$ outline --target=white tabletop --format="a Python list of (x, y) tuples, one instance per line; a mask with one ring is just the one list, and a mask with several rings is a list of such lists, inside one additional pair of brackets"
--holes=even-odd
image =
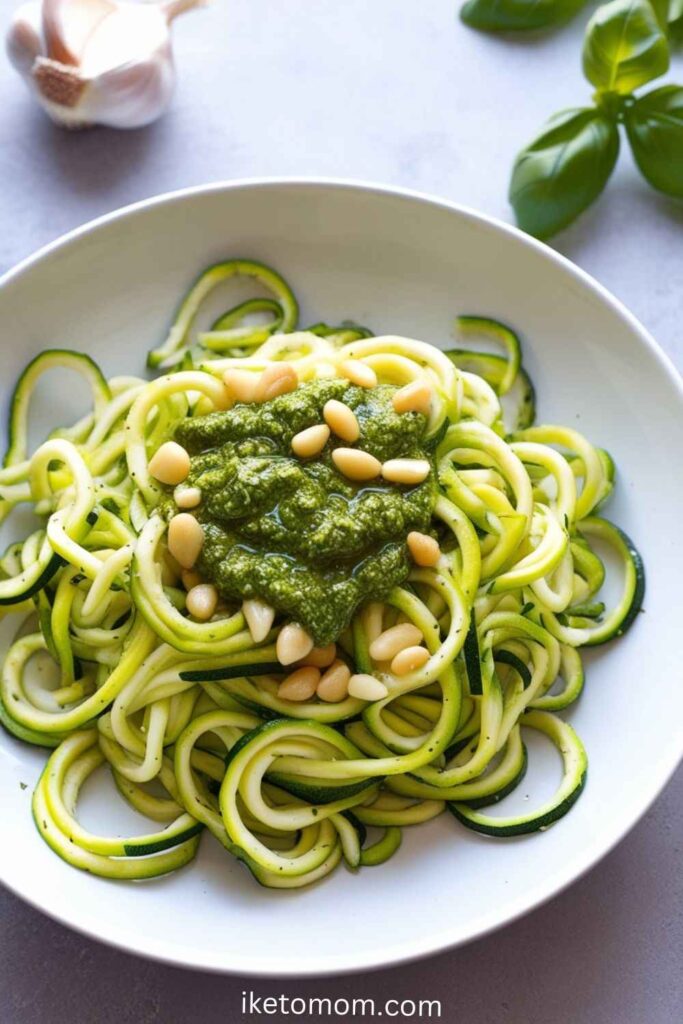
[[(506, 39), (472, 33), (456, 20), (457, 0), (306, 0), (215, 0), (213, 6), (179, 19), (175, 31), (179, 84), (171, 112), (151, 128), (131, 133), (102, 131), (67, 133), (49, 124), (4, 60), (0, 62), (0, 271), (89, 218), (156, 193), (214, 180), (265, 175), (325, 175), (390, 183), (432, 192), (509, 220), (506, 192), (512, 158), (546, 117), (560, 108), (587, 103), (591, 91), (579, 72), (584, 12), (570, 26), (545, 36)], [(242, 990), (268, 995), (375, 998), (378, 1008), (385, 999), (442, 999), (442, 1019), (514, 1024), (670, 1024), (683, 1018), (683, 897), (680, 864), (683, 830), (683, 774), (681, 770), (642, 822), (608, 858), (571, 889), (525, 919), (473, 945), (416, 964), (353, 978), (286, 983), (210, 977), (140, 961), (74, 935), (0, 890), (0, 1020), (9, 1024), (115, 1024), (178, 1024), (200, 1016), (204, 1023), (241, 1021)], [(655, 194), (641, 181), (625, 148), (604, 198), (555, 244), (626, 302), (677, 364), (683, 366), (680, 295), (683, 278), (683, 206)], [(677, 56), (670, 79), (683, 82), (683, 59)], [(3, 28), (15, 4), (0, 0)], [(270, 1020), (291, 1019), (278, 1011)]]

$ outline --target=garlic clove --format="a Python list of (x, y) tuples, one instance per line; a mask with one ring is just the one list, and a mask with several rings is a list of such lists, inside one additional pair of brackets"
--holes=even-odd
[(23, 5), (16, 11), (6, 37), (6, 50), (10, 61), (17, 71), (25, 77), (30, 74), (34, 62), (43, 52), (43, 43), (40, 4), (36, 2), (31, 2)]
[[(36, 86), (43, 99), (49, 104), (64, 108), (66, 120), (66, 112), (77, 107), (83, 95), (87, 82), (75, 67), (41, 56), (36, 59), (31, 73)], [(82, 124), (82, 116), (78, 115), (75, 121)]]
[(42, 25), (47, 57), (64, 64), (77, 66), (92, 35), (101, 23), (116, 11), (116, 4), (109, 0), (42, 0)]
[(92, 77), (120, 67), (125, 63), (145, 61), (168, 46), (169, 30), (164, 10), (157, 4), (146, 5), (122, 3), (118, 5), (116, 14), (99, 23), (92, 31), (80, 59), (80, 70), (87, 77)]
[(204, 0), (166, 0), (162, 3), (135, 3), (112, 0), (43, 0), (43, 4), (24, 5), (17, 14), (8, 34), (7, 49), (13, 64), (26, 80), (44, 109), (53, 120), (69, 127), (81, 127), (95, 123), (120, 128), (134, 128), (147, 125), (163, 113), (171, 97), (175, 80), (169, 25), (177, 15), (202, 4)]
[(82, 100), (81, 109), (91, 123), (97, 123), (117, 128), (138, 128), (153, 122), (167, 106), (173, 92), (175, 81), (172, 65), (162, 55), (117, 67), (92, 79)]

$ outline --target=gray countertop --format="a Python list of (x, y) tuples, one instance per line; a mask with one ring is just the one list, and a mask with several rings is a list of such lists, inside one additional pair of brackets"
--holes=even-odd
[[(68, 134), (52, 126), (32, 103), (4, 60), (0, 60), (0, 269), (5, 269), (63, 232), (105, 212), (156, 193), (213, 180), (264, 175), (322, 175), (381, 181), (436, 193), (509, 220), (505, 191), (513, 155), (551, 112), (589, 99), (579, 60), (585, 12), (572, 25), (544, 37), (507, 39), (478, 35), (456, 21), (456, 0), (416, 4), (407, 0), (288, 0), (223, 0), (178, 22), (175, 31), (179, 86), (170, 114), (149, 129), (130, 133), (99, 131)], [(351, 997), (441, 999), (443, 1021), (475, 1020), (483, 1024), (673, 1024), (683, 1018), (683, 899), (680, 864), (683, 841), (683, 774), (681, 770), (641, 823), (608, 858), (561, 896), (517, 923), (470, 946), (408, 966), (349, 978), (299, 982), (260, 982), (195, 974), (135, 959), (74, 935), (0, 890), (0, 1019), (7, 1024), (109, 1022), (176, 1024), (200, 1016), (208, 1024), (241, 1020), (242, 990), (268, 995)], [(604, 198), (555, 244), (626, 302), (678, 364), (683, 365), (679, 310), (683, 269), (683, 207), (654, 194), (641, 182), (626, 151)], [(671, 80), (683, 81), (683, 59), (675, 57)], [(0, 20), (5, 24), (15, 4), (0, 0)]]

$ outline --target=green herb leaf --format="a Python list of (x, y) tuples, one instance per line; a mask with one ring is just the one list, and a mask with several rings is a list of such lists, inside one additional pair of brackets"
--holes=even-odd
[(596, 11), (587, 26), (583, 53), (583, 67), (586, 77), (598, 90), (626, 95), (643, 84), (665, 73), (669, 66), (669, 49), (667, 39), (648, 0), (613, 0)]
[(666, 32), (669, 19), (669, 13), (671, 4), (671, 0), (648, 0), (653, 10), (656, 18), (663, 31)]
[(653, 187), (672, 196), (683, 197), (683, 86), (669, 85), (657, 89), (643, 96), (627, 109), (625, 119), (628, 138), (637, 164), (642, 174)]
[(520, 31), (538, 29), (556, 25), (573, 17), (587, 0), (467, 0), (460, 12), (461, 20), (471, 27), (489, 31)]
[(546, 125), (540, 135), (519, 154), (513, 168), (509, 196), (520, 228), (540, 238), (548, 238), (568, 225), (597, 198), (607, 182), (616, 162), (619, 150), (619, 136), (616, 124), (603, 113), (595, 108), (578, 108), (559, 112)]
[(683, 0), (669, 0), (668, 9), (668, 36), (670, 41), (674, 44), (679, 44), (683, 38)]

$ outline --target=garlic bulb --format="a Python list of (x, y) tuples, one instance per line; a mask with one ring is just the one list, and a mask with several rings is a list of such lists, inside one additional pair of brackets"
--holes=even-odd
[(162, 114), (169, 102), (175, 80), (170, 28), (172, 20), (179, 14), (200, 4), (204, 0), (165, 0), (161, 3), (115, 2), (111, 0), (44, 0), (24, 4), (16, 13), (7, 35), (7, 50), (10, 60), (51, 118), (59, 123), (72, 128), (98, 124), (119, 128), (136, 128), (150, 123)]

